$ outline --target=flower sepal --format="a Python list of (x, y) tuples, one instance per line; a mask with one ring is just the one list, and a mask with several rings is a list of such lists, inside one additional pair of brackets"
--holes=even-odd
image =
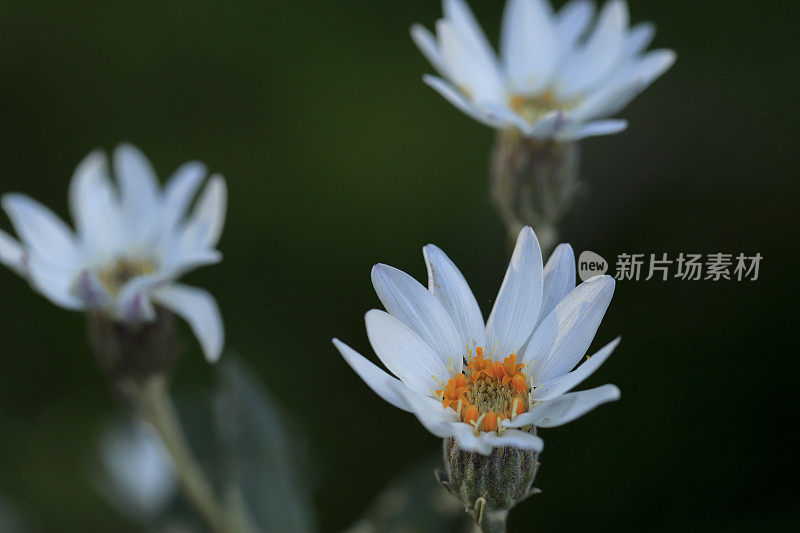
[(524, 226), (535, 226), (541, 247), (545, 254), (549, 253), (558, 240), (556, 228), (572, 210), (575, 204), (585, 192), (584, 184), (579, 180), (579, 145), (574, 141), (541, 140), (525, 137), (513, 130), (497, 132), (491, 160), (491, 195), (496, 208), (503, 219), (508, 230), (510, 238), (514, 239)]
[(128, 322), (117, 320), (102, 312), (90, 312), (87, 316), (89, 341), (99, 366), (111, 381), (113, 387), (126, 398), (133, 399), (142, 385), (152, 377), (169, 374), (180, 353), (175, 330), (175, 315), (162, 307), (154, 306), (155, 317), (152, 321)]
[[(539, 466), (538, 451), (510, 446), (493, 448), (490, 454), (486, 455), (474, 450), (465, 450), (458, 445), (457, 439), (451, 437), (443, 440), (443, 452), (446, 472), (439, 470), (435, 471), (436, 478), (443, 487), (460, 501), (482, 531), (504, 531), (506, 517), (509, 510), (530, 496), (541, 491), (532, 486)], [(532, 435), (537, 432), (532, 425), (528, 430)]]

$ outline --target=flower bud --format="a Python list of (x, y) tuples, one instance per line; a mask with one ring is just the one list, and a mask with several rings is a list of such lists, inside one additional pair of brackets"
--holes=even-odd
[(531, 488), (539, 465), (537, 453), (532, 450), (513, 447), (497, 447), (488, 455), (461, 449), (453, 437), (443, 440), (444, 460), (447, 472), (438, 472), (437, 476), (441, 484), (462, 502), (467, 511), (471, 513), (477, 524), (485, 531), (497, 530), (499, 520), (504, 524), (508, 510), (538, 490)]
[(157, 306), (155, 319), (147, 322), (131, 323), (113, 320), (104, 314), (92, 312), (88, 314), (88, 333), (91, 346), (101, 369), (109, 378), (116, 389), (124, 395), (134, 393), (148, 378), (169, 372), (178, 356), (178, 346), (175, 333), (175, 316), (170, 312)]
[(556, 243), (558, 226), (570, 211), (582, 190), (582, 185), (579, 180), (579, 150), (577, 141), (540, 140), (526, 137), (514, 130), (505, 130), (497, 133), (491, 161), (491, 195), (496, 208), (503, 219), (511, 239), (515, 238), (524, 225), (535, 227), (544, 255), (548, 253)]

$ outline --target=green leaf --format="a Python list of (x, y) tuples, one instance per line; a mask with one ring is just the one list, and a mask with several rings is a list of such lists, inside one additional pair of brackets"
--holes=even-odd
[(214, 404), (214, 417), (219, 435), (224, 464), (226, 497), (229, 506), (241, 513), (241, 518), (258, 531), (305, 532), (316, 530), (312, 511), (310, 483), (301, 459), (303, 446), (295, 431), (290, 430), (286, 415), (240, 358), (228, 355), (218, 364), (219, 388)]
[(441, 453), (436, 453), (414, 464), (402, 475), (391, 482), (381, 492), (370, 505), (360, 520), (349, 529), (347, 533), (365, 533), (378, 532), (382, 533), (405, 532), (441, 532), (455, 531), (465, 515), (463, 507), (436, 480), (434, 471), (442, 465)]

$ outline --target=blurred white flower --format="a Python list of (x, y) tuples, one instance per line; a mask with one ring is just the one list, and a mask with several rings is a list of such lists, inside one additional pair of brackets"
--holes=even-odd
[(541, 438), (531, 433), (532, 427), (550, 427), (567, 423), (603, 403), (620, 398), (618, 387), (608, 384), (593, 389), (567, 393), (600, 367), (620, 341), (616, 339), (574, 370), (590, 345), (614, 293), (615, 279), (599, 275), (575, 287), (575, 259), (570, 245), (559, 244), (544, 268), (538, 240), (529, 226), (520, 231), (516, 246), (491, 314), (485, 324), (475, 297), (456, 265), (437, 247), (429, 244), (423, 249), (429, 276), (429, 290), (399, 269), (380, 264), (373, 267), (372, 278), (376, 292), (388, 312), (370, 309), (365, 316), (368, 338), (379, 359), (399, 379), (395, 379), (336, 338), (332, 341), (356, 373), (382, 398), (397, 407), (414, 413), (427, 429), (441, 438), (454, 437), (462, 449), (488, 454), (493, 447), (512, 446), (540, 451), (543, 445)]
[(518, 129), (528, 137), (570, 140), (618, 132), (626, 128), (626, 121), (606, 118), (618, 112), (673, 64), (676, 53), (665, 49), (645, 52), (655, 33), (654, 26), (648, 22), (629, 27), (628, 5), (622, 0), (607, 1), (592, 25), (596, 5), (589, 0), (572, 0), (556, 13), (547, 0), (508, 0), (501, 30), (500, 59), (496, 55), (469, 8), (463, 0), (443, 0), (444, 17), (436, 23), (436, 38), (421, 25), (413, 25), (411, 32), (415, 43), (442, 77), (426, 75), (423, 80), (459, 109), (476, 120), (498, 129)]
[(140, 422), (120, 422), (110, 426), (101, 437), (99, 445), (99, 454), (105, 475), (99, 486), (102, 494), (124, 513), (136, 519), (150, 520), (158, 515), (176, 494), (177, 481), (172, 462), (163, 446), (150, 427)]
[(113, 164), (119, 188), (109, 180), (105, 154), (94, 151), (82, 161), (75, 172), (69, 189), (69, 206), (75, 225), (74, 231), (46, 207), (27, 196), (15, 193), (3, 195), (2, 204), (16, 231), (19, 242), (0, 230), (0, 260), (28, 279), (34, 288), (54, 303), (68, 309), (100, 312), (125, 323), (147, 322), (155, 318), (154, 302), (186, 319), (198, 338), (207, 359), (212, 362), (219, 357), (223, 344), (224, 330), (217, 304), (209, 292), (174, 282), (184, 273), (200, 266), (220, 262), (221, 254), (215, 248), (223, 228), (226, 206), (226, 185), (222, 176), (214, 175), (199, 197), (190, 216), (186, 216), (193, 199), (206, 174), (204, 164), (189, 162), (180, 167), (162, 190), (154, 171), (145, 156), (133, 146), (121, 145), (114, 152)]

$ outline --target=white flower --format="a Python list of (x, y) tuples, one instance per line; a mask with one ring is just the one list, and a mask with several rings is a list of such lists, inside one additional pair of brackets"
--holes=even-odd
[(139, 422), (124, 422), (120, 421), (110, 426), (102, 435), (99, 444), (99, 455), (106, 475), (98, 481), (100, 492), (122, 511), (134, 518), (154, 518), (175, 495), (177, 488), (177, 481), (172, 461), (151, 427)]
[(654, 35), (654, 25), (644, 22), (630, 28), (627, 4), (621, 0), (607, 1), (592, 26), (595, 4), (587, 0), (572, 0), (555, 14), (547, 0), (508, 0), (501, 29), (500, 60), (496, 55), (464, 0), (443, 0), (444, 17), (436, 23), (436, 37), (419, 24), (411, 29), (413, 40), (443, 78), (426, 75), (423, 80), (459, 109), (476, 120), (498, 129), (516, 128), (529, 137), (568, 140), (619, 132), (627, 126), (627, 121), (606, 118), (618, 112), (673, 64), (676, 53), (667, 49), (644, 52)]
[(549, 427), (565, 424), (603, 403), (620, 398), (618, 387), (608, 384), (593, 389), (567, 393), (600, 367), (620, 341), (615, 339), (574, 370), (591, 343), (613, 295), (615, 280), (608, 276), (597, 276), (575, 287), (575, 259), (569, 244), (559, 245), (543, 268), (539, 242), (530, 226), (521, 231), (492, 311), (485, 325), (475, 297), (457, 267), (438, 247), (428, 244), (423, 250), (429, 275), (428, 289), (400, 270), (379, 263), (373, 268), (372, 279), (376, 292), (388, 312), (370, 309), (365, 316), (368, 338), (379, 359), (398, 379), (391, 376), (336, 338), (332, 341), (356, 373), (382, 398), (397, 407), (414, 413), (427, 429), (441, 438), (454, 437), (462, 448), (488, 454), (494, 446), (510, 446), (541, 450), (543, 440), (527, 431), (530, 426)]
[(121, 145), (114, 152), (113, 164), (119, 189), (109, 180), (105, 155), (98, 150), (88, 155), (76, 169), (69, 189), (69, 206), (75, 225), (74, 231), (46, 207), (24, 195), (15, 193), (3, 195), (2, 204), (19, 237), (19, 242), (0, 230), (0, 260), (29, 280), (33, 288), (57, 305), (68, 309), (101, 312), (116, 320), (133, 323), (155, 319), (154, 302), (185, 318), (198, 338), (208, 361), (216, 360), (221, 352), (224, 334), (222, 321), (215, 299), (204, 290), (176, 283), (176, 279), (189, 270), (221, 261), (221, 253), (214, 248), (223, 228), (226, 205), (226, 186), (222, 176), (212, 176), (188, 218), (186, 213), (207, 171), (201, 163), (189, 162), (180, 167), (162, 190), (150, 164), (143, 154), (130, 145)]

